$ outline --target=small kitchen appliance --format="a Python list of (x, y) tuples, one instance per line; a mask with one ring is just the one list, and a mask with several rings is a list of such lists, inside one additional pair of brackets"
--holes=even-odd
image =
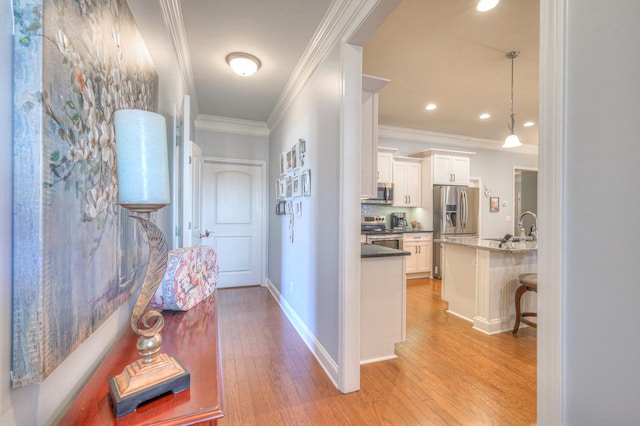
[(391, 229), (396, 230), (404, 230), (408, 225), (406, 218), (406, 213), (402, 212), (394, 212), (396, 213), (391, 213)]

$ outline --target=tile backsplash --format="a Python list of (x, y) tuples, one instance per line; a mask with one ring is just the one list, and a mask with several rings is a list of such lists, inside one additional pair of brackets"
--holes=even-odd
[[(391, 213), (398, 212), (402, 212), (406, 213), (407, 222), (410, 224), (412, 220), (422, 221), (424, 209), (420, 208), (397, 207), (391, 206), (362, 204), (361, 207), (361, 215), (366, 215), (385, 216), (388, 229), (391, 225)], [(431, 226), (425, 227), (423, 223), (421, 223), (420, 229), (426, 229), (431, 230)]]

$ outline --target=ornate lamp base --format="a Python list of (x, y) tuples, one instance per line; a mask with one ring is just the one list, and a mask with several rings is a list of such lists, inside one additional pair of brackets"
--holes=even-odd
[(109, 379), (109, 394), (115, 416), (119, 417), (134, 411), (142, 403), (168, 392), (177, 393), (188, 388), (190, 384), (190, 374), (178, 360), (168, 354), (161, 354), (153, 361), (149, 363), (138, 360), (126, 366), (122, 373)]

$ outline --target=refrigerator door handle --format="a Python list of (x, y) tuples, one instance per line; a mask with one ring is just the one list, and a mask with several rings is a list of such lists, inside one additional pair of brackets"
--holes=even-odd
[(464, 208), (464, 217), (463, 228), (465, 228), (466, 229), (468, 221), (468, 214), (469, 210), (468, 205), (468, 200), (466, 190), (463, 190)]

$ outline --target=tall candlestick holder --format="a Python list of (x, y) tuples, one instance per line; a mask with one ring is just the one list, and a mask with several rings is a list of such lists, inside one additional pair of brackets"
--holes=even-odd
[(120, 205), (133, 212), (132, 218), (140, 224), (146, 233), (149, 249), (149, 257), (144, 280), (133, 310), (130, 322), (132, 330), (139, 336), (136, 345), (140, 358), (125, 367), (121, 373), (109, 379), (109, 394), (115, 416), (119, 417), (135, 410), (142, 403), (169, 392), (177, 393), (190, 387), (190, 375), (186, 368), (174, 357), (160, 352), (162, 340), (160, 333), (164, 326), (164, 318), (160, 312), (147, 308), (163, 279), (168, 259), (168, 245), (162, 232), (151, 220), (151, 213), (167, 205), (170, 199), (169, 193), (166, 124), (163, 116), (152, 112), (139, 110), (120, 110), (115, 112), (115, 122), (119, 194)]

